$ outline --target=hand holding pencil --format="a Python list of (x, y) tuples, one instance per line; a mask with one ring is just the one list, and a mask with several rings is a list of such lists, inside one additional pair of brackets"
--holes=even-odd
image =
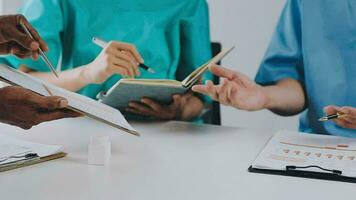
[(333, 117), (334, 122), (341, 127), (349, 129), (356, 129), (356, 108), (354, 107), (347, 106), (343, 107), (333, 106), (328, 106), (324, 108), (324, 112), (329, 116), (330, 119), (330, 116), (334, 115), (336, 117)]

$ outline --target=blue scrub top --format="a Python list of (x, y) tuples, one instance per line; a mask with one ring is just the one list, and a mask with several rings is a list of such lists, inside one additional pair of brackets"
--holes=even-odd
[(282, 79), (291, 78), (299, 81), (304, 85), (307, 98), (307, 110), (302, 113), (300, 120), (300, 131), (314, 133), (356, 137), (356, 130), (346, 129), (342, 128), (331, 122), (322, 123), (318, 122), (318, 118), (324, 115), (323, 108), (328, 105), (347, 106), (356, 107), (356, 1), (352, 0), (288, 0), (281, 16), (272, 40), (266, 54), (256, 78), (256, 82), (266, 85), (273, 84)]

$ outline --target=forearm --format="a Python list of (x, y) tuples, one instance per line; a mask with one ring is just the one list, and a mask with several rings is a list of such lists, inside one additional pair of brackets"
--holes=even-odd
[(306, 101), (305, 94), (304, 90), (302, 86), (298, 81), (291, 79), (286, 79), (279, 81), (276, 85), (263, 87), (263, 90), (268, 99), (265, 108), (270, 110), (275, 113), (280, 115), (287, 116), (298, 114), (304, 110), (306, 106)]
[(21, 70), (26, 72), (33, 76), (44, 80), (58, 86), (71, 91), (76, 92), (78, 91), (87, 85), (91, 82), (87, 77), (85, 74), (85, 70), (83, 70), (85, 66), (81, 66), (71, 70), (64, 71), (59, 73), (59, 78), (55, 77), (52, 73), (41, 72), (37, 72), (21, 67)]
[(185, 103), (183, 103), (183, 105), (181, 115), (181, 119), (179, 120), (188, 121), (189, 121), (195, 118), (200, 115), (204, 107), (204, 104), (201, 99), (197, 97), (192, 94), (190, 94), (186, 96)]

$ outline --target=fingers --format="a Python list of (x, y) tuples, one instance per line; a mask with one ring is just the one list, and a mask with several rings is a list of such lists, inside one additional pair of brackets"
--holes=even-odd
[(344, 116), (340, 118), (333, 120), (338, 126), (349, 129), (356, 129), (356, 108), (346, 106), (344, 107), (332, 106), (328, 106), (324, 108), (324, 113), (325, 111), (326, 115), (332, 115), (338, 113), (344, 114)]
[[(108, 68), (114, 71), (117, 70), (114, 68), (124, 68), (126, 73), (125, 75), (132, 77), (134, 77), (136, 74), (133, 67), (132, 67), (131, 63), (121, 59), (112, 56), (108, 58), (109, 65), (110, 67)], [(120, 71), (122, 71), (121, 69)]]
[(132, 73), (132, 71), (131, 71), (125, 67), (120, 66), (116, 65), (111, 65), (109, 69), (108, 68), (109, 74), (119, 74), (123, 76), (133, 77), (134, 75)]
[(141, 75), (141, 73), (139, 69), (139, 63), (137, 63), (135, 59), (131, 54), (124, 51), (121, 51), (121, 54), (118, 55), (120, 58), (125, 60), (131, 63), (135, 72), (136, 75), (139, 76)]
[(237, 71), (235, 71), (225, 68), (221, 66), (216, 65), (212, 65), (210, 68), (210, 71), (214, 74), (220, 77), (225, 78), (229, 80), (233, 80), (238, 83), (242, 84), (251, 82), (251, 79), (247, 76)]
[(173, 104), (169, 106), (173, 109), (180, 109), (180, 107), (182, 103), (182, 98), (183, 98), (182, 96), (177, 94), (178, 95), (173, 95)]
[(173, 103), (170, 105), (161, 105), (158, 103), (148, 98), (142, 98), (141, 103), (135, 102), (131, 102), (126, 110), (128, 112), (129, 112), (140, 115), (153, 117), (157, 119), (169, 120), (176, 119), (180, 119), (182, 99), (181, 95), (173, 95)]
[(49, 112), (46, 112), (40, 113), (38, 121), (39, 120), (40, 120), (39, 123), (56, 120), (66, 118), (71, 118), (83, 116), (80, 113), (76, 112), (66, 109), (60, 109), (62, 110), (57, 110)]
[(10, 41), (5, 43), (0, 44), (0, 55), (7, 54), (12, 54), (16, 56), (21, 59), (23, 59), (31, 56), (33, 53), (32, 51), (25, 48), (18, 44), (18, 43), (14, 41)]
[(205, 85), (195, 85), (192, 87), (192, 91), (203, 94), (204, 95), (209, 95), (209, 91), (207, 86)]
[(11, 34), (11, 40), (16, 42), (23, 47), (30, 51), (37, 51), (39, 48), (39, 43), (26, 34), (20, 31), (19, 31), (17, 27), (11, 27), (9, 30), (9, 31)]
[[(17, 24), (21, 24), (21, 23), (25, 25), (33, 37), (35, 41), (37, 41), (39, 46), (45, 52), (49, 50), (47, 45), (40, 36), (39, 34), (27, 20), (23, 15), (17, 15)], [(38, 48), (34, 49), (31, 50), (37, 50)]]
[(231, 87), (227, 80), (225, 79), (224, 79), (222, 84), (218, 89), (219, 98), (219, 102), (223, 104), (224, 105), (230, 105), (230, 95)]
[(148, 98), (144, 98), (140, 101), (143, 103), (154, 111), (156, 112), (160, 112), (162, 110), (162, 106), (157, 103), (154, 101)]
[(346, 119), (342, 118), (340, 119), (334, 120), (337, 125), (343, 128), (350, 129), (356, 129), (356, 123), (354, 122), (347, 121)]
[(108, 54), (108, 58), (107, 59), (110, 64), (122, 67), (126, 69), (130, 77), (139, 76), (140, 74), (140, 72), (138, 68), (138, 62), (129, 54), (125, 52), (119, 50), (111, 43), (107, 48), (106, 53)]
[(131, 102), (130, 104), (129, 102), (129, 107), (127, 108), (126, 109), (127, 112), (129, 112), (140, 115), (145, 116), (151, 116), (155, 117), (157, 116), (155, 112), (150, 108), (146, 106), (143, 104), (142, 104), (135, 102)]
[(344, 114), (345, 114), (345, 116), (341, 118), (346, 122), (346, 128), (356, 128), (356, 108), (346, 106), (341, 108), (340, 107), (340, 112)]
[(11, 43), (13, 44), (9, 44), (11, 49), (11, 52), (10, 53), (21, 59), (22, 59), (32, 56), (35, 60), (38, 59), (38, 53), (31, 51), (28, 50), (21, 46), (16, 43)]
[(139, 53), (135, 46), (127, 43), (117, 42), (111, 42), (111, 43), (115, 48), (119, 50), (123, 50), (130, 53), (135, 59), (137, 63), (143, 63), (144, 61), (142, 57)]
[(30, 100), (34, 102), (37, 107), (37, 109), (42, 110), (51, 111), (59, 109), (66, 108), (68, 105), (68, 101), (65, 99), (61, 97), (53, 96), (48, 97), (36, 96), (32, 96), (32, 97)]
[(221, 77), (225, 78), (230, 79), (230, 80), (234, 78), (234, 74), (235, 72), (226, 68), (225, 68), (221, 66), (215, 65), (213, 65), (209, 68), (210, 70), (213, 74), (218, 76)]
[(337, 113), (339, 109), (338, 107), (334, 106), (327, 106), (324, 108), (324, 113), (325, 111), (326, 115), (332, 115)]
[(217, 89), (217, 86), (213, 86), (215, 85), (211, 82), (213, 81), (208, 80), (207, 82), (206, 80), (206, 85), (208, 93), (208, 94), (213, 100), (218, 101), (219, 97)]
[(352, 118), (356, 118), (356, 108), (351, 107), (347, 106), (340, 108), (340, 110), (343, 114), (347, 114), (346, 115)]

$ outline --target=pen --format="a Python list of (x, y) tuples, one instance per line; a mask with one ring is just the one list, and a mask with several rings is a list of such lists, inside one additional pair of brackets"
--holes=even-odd
[[(93, 43), (101, 47), (101, 48), (105, 48), (107, 44), (107, 42), (97, 37), (93, 37), (92, 42), (93, 40)], [(140, 67), (145, 70), (151, 73), (155, 73), (155, 71), (153, 69), (142, 63), (140, 63), (139, 66)]]
[[(41, 57), (46, 64), (57, 78), (59, 77), (59, 76), (56, 70), (53, 66), (52, 64), (47, 57), (44, 52), (41, 48), (39, 48), (39, 52)], [(20, 23), (21, 26), (26, 33), (30, 38), (34, 40), (34, 38), (28, 29), (24, 24)]]
[(345, 114), (341, 113), (337, 113), (332, 115), (326, 116), (325, 116), (319, 119), (320, 122), (324, 122), (334, 119), (338, 119), (346, 116)]

